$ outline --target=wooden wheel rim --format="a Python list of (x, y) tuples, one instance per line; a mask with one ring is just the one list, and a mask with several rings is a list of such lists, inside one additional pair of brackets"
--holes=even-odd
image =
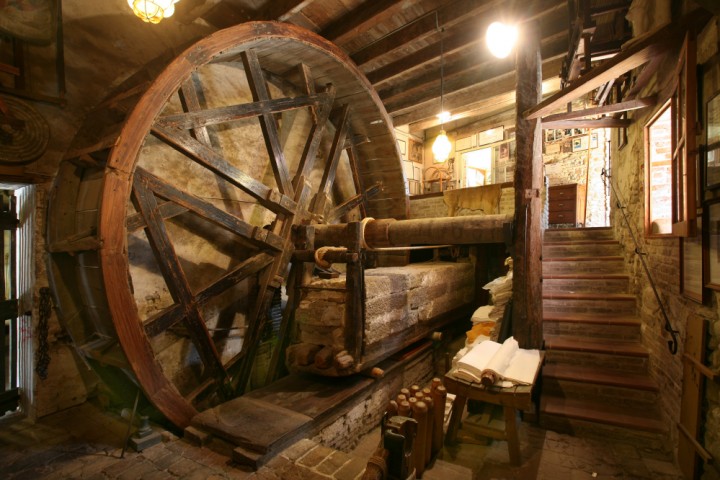
[[(151, 401), (171, 422), (180, 427), (186, 427), (197, 411), (193, 404), (184, 397), (165, 374), (146, 336), (129, 281), (129, 265), (125, 208), (117, 208), (126, 205), (130, 198), (139, 154), (145, 140), (164, 105), (172, 95), (176, 94), (185, 80), (199, 67), (226, 55), (250, 48), (261, 42), (274, 39), (302, 43), (305, 47), (321, 52), (334, 60), (341, 69), (341, 77), (352, 78), (374, 105), (373, 111), (363, 115), (363, 121), (377, 136), (387, 137), (392, 142), (391, 146), (385, 145), (385, 157), (394, 160), (395, 164), (384, 169), (385, 193), (371, 207), (369, 213), (376, 217), (389, 216), (403, 218), (407, 211), (407, 200), (404, 194), (399, 157), (390, 126), (391, 122), (377, 96), (365, 78), (344, 53), (328, 41), (303, 29), (286, 24), (259, 22), (245, 24), (215, 33), (191, 47), (169, 64), (150, 86), (129, 114), (108, 157), (104, 175), (98, 228), (99, 260), (104, 285), (112, 285), (117, 288), (106, 288), (107, 303), (117, 335), (136, 380)], [(396, 212), (384, 207), (389, 202), (398, 203), (401, 208)], [(366, 184), (375, 178), (369, 173), (365, 179)], [(379, 206), (377, 211), (371, 211), (374, 205)]]

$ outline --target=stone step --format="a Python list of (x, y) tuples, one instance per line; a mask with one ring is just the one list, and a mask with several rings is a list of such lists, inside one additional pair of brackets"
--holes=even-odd
[(619, 256), (623, 253), (618, 242), (614, 240), (604, 240), (602, 241), (557, 242), (545, 242), (542, 249), (543, 259), (562, 257), (577, 257), (600, 256)]
[(627, 341), (636, 341), (641, 338), (640, 319), (634, 315), (580, 314), (549, 312), (543, 310), (543, 329), (544, 335), (564, 335), (605, 339), (611, 339)]
[(625, 261), (623, 256), (591, 256), (589, 257), (560, 257), (545, 259), (542, 262), (543, 276), (549, 275), (568, 274), (625, 274)]
[(595, 227), (591, 228), (568, 228), (548, 229), (544, 230), (543, 239), (544, 242), (572, 241), (576, 240), (578, 241), (601, 240), (610, 240), (614, 239), (612, 228), (608, 227)]
[(659, 420), (659, 414), (654, 409), (644, 408), (631, 409), (626, 406), (609, 404), (605, 402), (570, 399), (559, 396), (546, 395), (541, 397), (540, 416), (542, 422), (544, 417), (555, 417), (571, 424), (575, 420), (639, 431), (654, 433), (663, 433), (666, 429), (666, 425)]
[(543, 311), (555, 314), (563, 313), (572, 314), (593, 314), (616, 315), (633, 315), (636, 311), (636, 299), (634, 295), (618, 293), (571, 293), (543, 292)]
[(578, 366), (620, 370), (632, 373), (647, 373), (649, 353), (638, 341), (622, 341), (614, 339), (592, 339), (588, 337), (564, 335), (555, 335), (545, 334), (546, 364), (566, 364)]
[(549, 274), (543, 276), (543, 284), (542, 288), (544, 293), (557, 292), (572, 293), (591, 292), (618, 293), (624, 293), (628, 291), (629, 287), (629, 276), (624, 274), (561, 274), (555, 275)]
[(643, 405), (654, 405), (657, 401), (658, 387), (647, 374), (636, 374), (615, 370), (560, 364), (551, 364), (544, 367), (542, 373), (542, 395), (556, 395), (574, 399), (600, 400), (619, 405), (621, 404), (633, 408)]

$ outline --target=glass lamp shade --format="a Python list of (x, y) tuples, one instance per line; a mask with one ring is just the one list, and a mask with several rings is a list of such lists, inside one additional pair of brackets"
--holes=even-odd
[(432, 147), (432, 151), (436, 161), (443, 162), (447, 160), (449, 156), (451, 149), (451, 144), (445, 131), (441, 130), (440, 134), (436, 138), (434, 142)]
[(172, 16), (174, 12), (174, 4), (180, 0), (128, 0), (129, 5), (137, 16), (144, 21), (155, 24), (159, 23), (164, 18)]
[(500, 22), (494, 22), (487, 28), (486, 41), (488, 48), (493, 55), (498, 58), (506, 58), (512, 50), (517, 39), (517, 27), (504, 24)]

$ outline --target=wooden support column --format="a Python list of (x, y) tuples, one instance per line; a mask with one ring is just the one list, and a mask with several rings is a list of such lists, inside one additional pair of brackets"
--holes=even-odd
[(542, 201), (540, 194), (543, 182), (543, 175), (541, 125), (537, 118), (529, 120), (522, 115), (536, 106), (541, 101), (542, 73), (539, 33), (536, 24), (526, 24), (517, 47), (516, 62), (517, 87), (516, 98), (516, 144), (517, 160), (514, 183), (515, 195), (514, 266), (513, 289), (513, 335), (521, 348), (541, 348), (543, 343), (542, 324), (542, 302), (541, 269), (542, 229), (541, 225)]

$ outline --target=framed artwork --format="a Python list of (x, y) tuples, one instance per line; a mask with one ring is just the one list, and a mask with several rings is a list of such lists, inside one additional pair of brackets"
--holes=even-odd
[(720, 187), (720, 94), (717, 94), (707, 102), (706, 111), (706, 134), (704, 172), (704, 185), (706, 189), (712, 189)]
[(572, 138), (572, 151), (574, 152), (588, 149), (589, 141), (587, 135), (577, 137)]
[(479, 132), (477, 135), (477, 145), (479, 146), (500, 141), (502, 141), (504, 137), (504, 127), (500, 126), (495, 128)]
[(409, 160), (418, 163), (423, 163), (423, 143), (415, 141), (413, 139), (409, 139)]
[(407, 153), (407, 145), (405, 141), (406, 140), (399, 139), (397, 140), (398, 144), (398, 145), (401, 155), (405, 156)]
[(703, 303), (705, 299), (705, 294), (703, 269), (703, 251), (702, 218), (698, 217), (697, 222), (697, 233), (695, 237), (680, 238), (680, 290), (682, 295), (699, 303)]
[(716, 199), (706, 204), (704, 210), (702, 224), (706, 242), (706, 254), (704, 258), (704, 276), (705, 286), (714, 290), (720, 290), (720, 199)]
[(598, 148), (598, 133), (592, 133), (590, 136), (590, 148), (593, 149)]
[(468, 149), (476, 147), (476, 141), (478, 135), (475, 134), (468, 136), (456, 139), (456, 150), (459, 151)]

